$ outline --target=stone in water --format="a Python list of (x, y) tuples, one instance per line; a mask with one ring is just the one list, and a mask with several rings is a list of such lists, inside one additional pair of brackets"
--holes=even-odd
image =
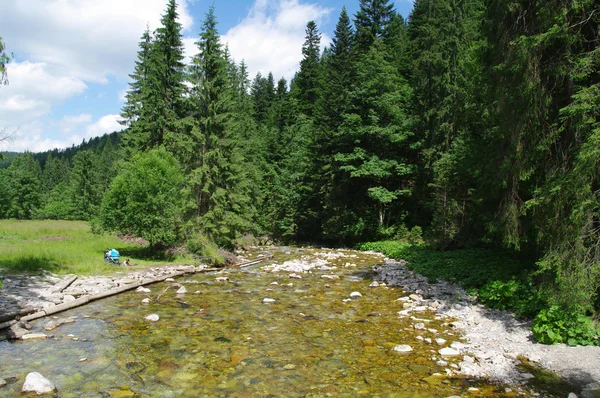
[(52, 392), (56, 389), (55, 385), (50, 381), (37, 372), (32, 372), (27, 375), (25, 382), (22, 388), (22, 392), (34, 392), (39, 395)]
[(357, 292), (352, 292), (350, 295), (351, 298), (357, 298), (362, 297), (362, 294), (361, 293), (356, 291)]
[(276, 302), (276, 300), (271, 298), (264, 298), (263, 301), (263, 303), (272, 303)]
[(393, 351), (401, 353), (408, 353), (413, 351), (412, 347), (408, 345), (398, 345), (393, 348)]
[(158, 315), (156, 314), (151, 314), (145, 317), (145, 319), (149, 321), (155, 322), (159, 320), (160, 319)]

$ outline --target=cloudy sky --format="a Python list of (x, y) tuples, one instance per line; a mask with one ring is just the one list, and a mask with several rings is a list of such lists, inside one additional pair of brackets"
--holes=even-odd
[[(7, 67), (10, 85), (0, 87), (0, 131), (17, 132), (13, 140), (3, 145), (0, 150), (36, 152), (79, 144), (82, 140), (119, 130), (119, 114), (128, 85), (128, 74), (132, 72), (140, 38), (147, 24), (153, 29), (157, 28), (167, 0), (1, 0), (0, 5), (0, 34), (14, 58)], [(323, 45), (329, 43), (343, 4), (352, 16), (358, 9), (358, 0), (177, 0), (187, 56), (195, 54), (195, 42), (208, 7), (214, 3), (222, 40), (227, 43), (235, 60), (245, 60), (252, 78), (259, 71), (265, 76), (270, 70), (276, 78), (284, 77), (289, 80), (299, 66), (306, 22), (315, 20), (323, 36)], [(396, 9), (406, 18), (412, 7), (412, 0), (395, 0)]]

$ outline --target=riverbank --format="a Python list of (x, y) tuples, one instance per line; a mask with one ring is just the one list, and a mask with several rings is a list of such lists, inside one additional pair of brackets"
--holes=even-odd
[[(600, 396), (600, 355), (600, 346), (583, 346), (571, 347), (564, 344), (546, 345), (536, 343), (532, 335), (530, 322), (517, 320), (511, 312), (489, 309), (478, 303), (459, 286), (445, 282), (429, 283), (428, 279), (408, 269), (403, 261), (386, 259), (386, 264), (376, 267), (376, 280), (394, 286), (421, 294), (425, 302), (436, 301), (440, 303), (438, 313), (458, 319), (451, 324), (462, 331), (466, 340), (464, 350), (476, 359), (464, 361), (460, 364), (462, 374), (490, 378), (509, 383), (525, 383), (533, 376), (518, 369), (523, 357), (558, 374), (580, 389), (589, 391), (581, 396)], [(593, 390), (598, 395), (590, 395)]]

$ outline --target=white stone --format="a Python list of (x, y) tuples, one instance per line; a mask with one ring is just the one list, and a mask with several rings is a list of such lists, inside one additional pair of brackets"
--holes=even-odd
[(147, 304), (151, 301), (150, 300), (149, 298), (145, 298), (140, 302), (143, 304)]
[(462, 350), (466, 348), (466, 345), (462, 343), (458, 342), (454, 342), (449, 346), (457, 350)]
[(362, 294), (360, 292), (355, 291), (354, 293), (353, 291), (350, 295), (351, 298), (357, 298), (362, 297)]
[(429, 344), (432, 344), (432, 339), (430, 338), (425, 338), (424, 341)]
[(64, 295), (63, 298), (63, 302), (68, 302), (76, 300), (76, 298), (74, 296), (70, 295)]
[(272, 303), (276, 302), (276, 300), (271, 298), (264, 298), (263, 301), (263, 303)]
[(425, 324), (423, 323), (417, 323), (413, 325), (414, 329), (420, 330), (424, 330), (425, 328)]
[(48, 338), (46, 337), (48, 336), (42, 333), (30, 333), (21, 337), (22, 340), (44, 339)]
[(37, 372), (32, 372), (27, 375), (24, 384), (22, 388), (22, 392), (34, 392), (39, 395), (52, 392), (56, 389), (54, 384), (39, 373)]
[(186, 288), (183, 286), (181, 286), (176, 293), (179, 294), (184, 294), (188, 292)]
[(339, 276), (337, 275), (322, 275), (321, 277), (322, 279), (326, 279), (330, 280), (339, 279)]
[(443, 348), (438, 351), (439, 354), (446, 357), (453, 356), (459, 356), (460, 354), (460, 352), (452, 348), (445, 347), (447, 348)]
[(413, 350), (411, 346), (407, 345), (398, 345), (393, 348), (393, 351), (397, 352), (404, 353), (412, 352)]
[(424, 340), (423, 336), (417, 335), (419, 336), (414, 337), (418, 340), (424, 341), (422, 340)]
[(446, 340), (442, 338), (436, 338), (435, 341), (438, 345), (444, 345), (446, 342)]
[(289, 278), (296, 279), (302, 279), (302, 276), (294, 273), (293, 273), (289, 275)]
[(172, 278), (166, 278), (165, 281), (168, 282), (174, 282), (174, 279)]
[(398, 298), (397, 301), (410, 301), (410, 298), (405, 296)]
[(275, 282), (273, 282), (269, 284), (275, 286), (278, 285), (278, 282), (274, 281)]
[(151, 291), (151, 290), (142, 286), (140, 286), (134, 291), (142, 293), (150, 293)]
[(151, 314), (145, 317), (145, 319), (149, 321), (155, 322), (159, 320), (159, 315), (155, 314)]
[(377, 281), (373, 281), (373, 282), (368, 286), (372, 288), (376, 287), (379, 287), (379, 283)]
[(408, 296), (410, 297), (409, 298), (414, 301), (422, 301), (423, 299), (422, 297), (416, 294), (412, 294)]

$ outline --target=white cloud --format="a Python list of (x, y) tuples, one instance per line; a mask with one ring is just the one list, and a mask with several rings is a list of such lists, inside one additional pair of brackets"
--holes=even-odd
[(99, 136), (116, 131), (121, 131), (124, 127), (117, 122), (122, 119), (119, 114), (109, 114), (102, 117), (94, 123), (87, 126), (85, 130), (85, 134), (82, 138), (88, 139), (94, 137)]
[(69, 116), (65, 116), (60, 123), (62, 132), (66, 134), (72, 131), (82, 124), (89, 123), (92, 121), (92, 115), (88, 114), (78, 114), (80, 115)]
[[(318, 25), (326, 19), (332, 10), (315, 4), (302, 3), (298, 0), (256, 0), (248, 16), (238, 25), (227, 32), (222, 38), (223, 42), (228, 44), (231, 53), (236, 62), (244, 60), (248, 67), (250, 79), (259, 71), (265, 76), (272, 71), (276, 80), (283, 76), (289, 81), (298, 69), (302, 56), (301, 50), (305, 39), (305, 28), (308, 21), (314, 20)], [(328, 35), (322, 34), (321, 42), (323, 46), (330, 42)]]
[[(167, 3), (163, 0), (14, 0), (2, 0), (0, 4), (0, 24), (3, 36), (10, 49), (16, 52), (18, 57), (25, 57), (36, 62), (45, 62), (70, 77), (93, 82), (106, 83), (108, 76), (113, 75), (124, 79), (130, 72), (138, 50), (138, 43), (147, 23), (152, 31), (160, 25), (160, 19)], [(193, 20), (189, 12), (186, 0), (178, 0), (180, 20), (184, 29), (191, 28)]]
[[(11, 131), (21, 126), (31, 125), (31, 123), (50, 113), (52, 106), (58, 105), (71, 97), (83, 93), (87, 86), (84, 82), (78, 79), (58, 74), (45, 63), (26, 62), (11, 62), (7, 66), (10, 81), (10, 85), (0, 88), (0, 128), (6, 128)], [(18, 134), (22, 137), (32, 130), (25, 128)], [(37, 127), (33, 133), (37, 133)]]

